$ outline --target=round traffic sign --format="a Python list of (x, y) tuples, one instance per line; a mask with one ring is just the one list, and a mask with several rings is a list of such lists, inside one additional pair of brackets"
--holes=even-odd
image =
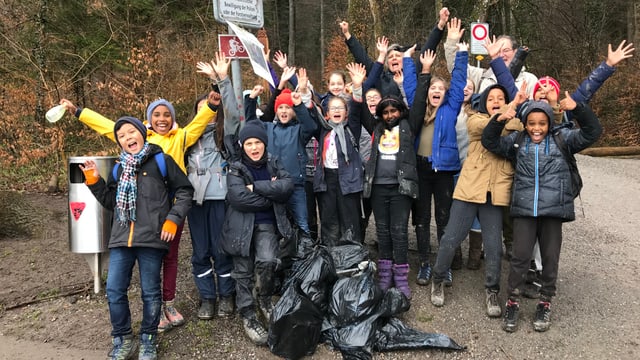
[(488, 36), (488, 32), (487, 25), (483, 23), (475, 23), (473, 27), (471, 32), (473, 37), (475, 40), (482, 41)]

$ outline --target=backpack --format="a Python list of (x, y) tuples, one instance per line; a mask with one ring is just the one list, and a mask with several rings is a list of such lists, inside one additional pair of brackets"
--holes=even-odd
[[(583, 186), (583, 182), (577, 166), (577, 163), (574, 155), (569, 150), (562, 136), (560, 136), (560, 132), (556, 128), (552, 133), (555, 142), (562, 154), (570, 170), (571, 184), (572, 187), (571, 192), (574, 199), (579, 196)], [(518, 148), (523, 145), (526, 131), (520, 131), (516, 137), (514, 144), (517, 144)], [(515, 168), (515, 161), (514, 166)]]
[[(154, 157), (165, 184), (165, 187), (169, 188), (167, 182), (167, 168), (163, 152), (159, 152), (154, 155)], [(118, 178), (118, 171), (121, 164), (117, 162), (112, 170), (112, 175), (117, 182)], [(169, 198), (173, 198), (175, 193), (169, 192)]]

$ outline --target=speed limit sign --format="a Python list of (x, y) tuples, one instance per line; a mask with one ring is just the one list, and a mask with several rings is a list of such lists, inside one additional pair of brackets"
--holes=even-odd
[(470, 49), (472, 54), (480, 54), (487, 55), (488, 53), (483, 45), (485, 41), (489, 35), (489, 23), (479, 23), (475, 22), (471, 24), (471, 36)]

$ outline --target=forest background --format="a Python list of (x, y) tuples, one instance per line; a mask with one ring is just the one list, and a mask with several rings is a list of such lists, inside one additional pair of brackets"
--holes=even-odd
[[(51, 179), (64, 189), (66, 185), (66, 158), (72, 156), (116, 154), (116, 146), (69, 115), (53, 125), (44, 119), (45, 110), (67, 97), (82, 107), (89, 107), (113, 119), (127, 113), (143, 119), (147, 104), (160, 96), (174, 103), (178, 122), (184, 126), (193, 116), (193, 101), (210, 87), (208, 79), (196, 73), (195, 62), (210, 59), (218, 48), (217, 35), (228, 33), (227, 26), (213, 19), (213, 1), (199, 0), (162, 1), (144, 0), (75, 0), (53, 1), (0, 0), (0, 189), (45, 190)], [(539, 76), (550, 75), (560, 81), (562, 89), (571, 92), (606, 56), (608, 43), (617, 46), (624, 38), (640, 47), (640, 0), (450, 0), (263, 0), (265, 28), (272, 56), (277, 49), (287, 53), (290, 64), (307, 68), (315, 88), (324, 93), (325, 73), (342, 68), (352, 60), (338, 26), (340, 20), (348, 21), (354, 34), (375, 58), (375, 38), (383, 35), (400, 44), (423, 43), (436, 22), (438, 10), (444, 6), (468, 28), (472, 21), (488, 22), (491, 34), (509, 34), (531, 49), (526, 64), (527, 70)], [(606, 130), (598, 145), (617, 146), (640, 145), (640, 54), (621, 63), (615, 74), (596, 95), (591, 104), (603, 123)], [(241, 60), (244, 88), (263, 81), (254, 75), (247, 60)], [(448, 78), (441, 46), (435, 73)]]

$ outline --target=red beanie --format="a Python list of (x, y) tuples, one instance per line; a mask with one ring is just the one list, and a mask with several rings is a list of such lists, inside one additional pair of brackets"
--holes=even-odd
[(533, 89), (533, 93), (532, 96), (535, 96), (535, 94), (542, 85), (546, 85), (550, 86), (554, 88), (559, 98), (560, 94), (560, 86), (558, 82), (554, 78), (547, 76), (546, 76), (537, 81)]
[(274, 109), (277, 113), (277, 111), (280, 105), (285, 104), (291, 107), (294, 107), (291, 95), (291, 90), (287, 89), (284, 89), (276, 98), (275, 102)]

